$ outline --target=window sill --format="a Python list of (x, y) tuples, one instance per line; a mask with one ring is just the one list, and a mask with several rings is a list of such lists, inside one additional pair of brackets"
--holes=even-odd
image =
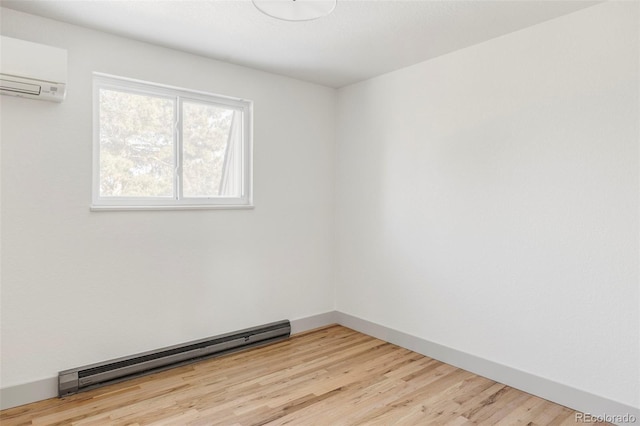
[(247, 210), (254, 209), (254, 205), (233, 205), (175, 205), (171, 206), (165, 205), (134, 206), (136, 205), (126, 206), (102, 205), (90, 205), (90, 211), (94, 212), (117, 211), (157, 211), (188, 210)]

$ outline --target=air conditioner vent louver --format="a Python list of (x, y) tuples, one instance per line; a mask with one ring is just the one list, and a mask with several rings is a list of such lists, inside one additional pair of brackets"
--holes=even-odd
[(291, 329), (289, 320), (285, 320), (252, 328), (147, 352), (60, 372), (59, 377), (58, 395), (61, 397), (113, 383), (183, 365), (201, 360), (271, 343), (285, 339), (290, 336)]
[(41, 86), (38, 84), (33, 84), (17, 81), (17, 79), (12, 79), (9, 77), (5, 77), (0, 75), (0, 90), (33, 95), (40, 95)]

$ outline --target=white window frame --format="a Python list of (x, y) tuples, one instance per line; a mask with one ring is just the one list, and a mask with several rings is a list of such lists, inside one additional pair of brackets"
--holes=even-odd
[[(252, 189), (252, 122), (253, 102), (248, 100), (223, 96), (209, 93), (98, 73), (94, 73), (93, 78), (93, 174), (91, 210), (97, 211), (106, 210), (164, 210), (187, 209), (232, 209), (253, 208)], [(173, 99), (176, 115), (173, 134), (174, 142), (174, 159), (175, 163), (174, 184), (175, 196), (169, 197), (100, 197), (100, 89), (110, 89), (130, 93)], [(185, 198), (182, 193), (182, 105), (184, 101), (201, 102), (238, 111), (241, 122), (237, 127), (241, 132), (241, 193), (240, 197), (225, 197), (227, 196)]]

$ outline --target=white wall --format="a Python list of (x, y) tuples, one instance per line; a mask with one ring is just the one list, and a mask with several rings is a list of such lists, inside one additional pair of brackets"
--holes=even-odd
[[(335, 135), (336, 90), (207, 59), (17, 12), (2, 8), (1, 34), (69, 49), (68, 98), (61, 104), (1, 96), (2, 192), (2, 388), (55, 376), (60, 370), (286, 318), (294, 319), (334, 310), (332, 285), (332, 166)], [(92, 130), (91, 75), (96, 71), (254, 100), (254, 210), (213, 211), (90, 212), (91, 192)]]
[(339, 311), (634, 407), (640, 407), (639, 257), (639, 15), (637, 2), (609, 2), (361, 83), (340, 89), (336, 176), (337, 276), (336, 307)]

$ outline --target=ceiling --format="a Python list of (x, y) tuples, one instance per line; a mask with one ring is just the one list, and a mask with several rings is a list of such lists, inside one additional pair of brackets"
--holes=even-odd
[(232, 63), (250, 67), (332, 87), (340, 87), (398, 69), (466, 47), (593, 5), (595, 1), (515, 0), (488, 1), (484, 0), (339, 0), (332, 15), (314, 21), (290, 22), (273, 19), (259, 12), (249, 0), (172, 1), (152, 0), (123, 1), (85, 0), (0, 0), (1, 6), (57, 20), (87, 27)]

